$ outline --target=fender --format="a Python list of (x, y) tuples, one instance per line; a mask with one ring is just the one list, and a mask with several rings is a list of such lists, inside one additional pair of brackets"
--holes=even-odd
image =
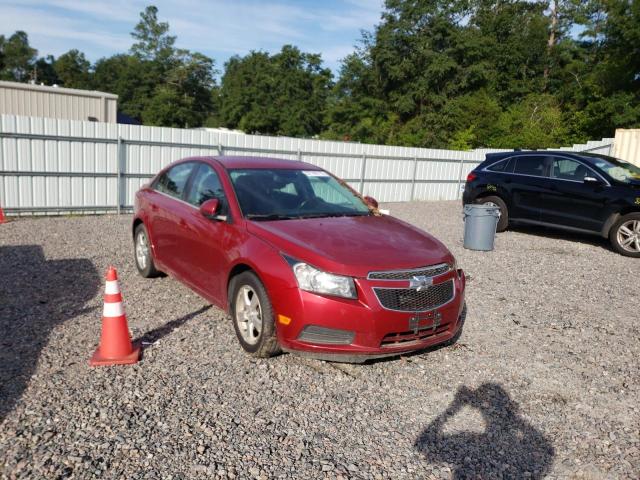
[(608, 238), (609, 236), (610, 231), (613, 225), (617, 222), (621, 215), (620, 213), (612, 213), (608, 218), (603, 225), (600, 235), (604, 238)]

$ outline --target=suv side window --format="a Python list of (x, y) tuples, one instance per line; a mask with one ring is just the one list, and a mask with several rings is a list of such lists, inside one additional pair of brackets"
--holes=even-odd
[[(504, 159), (506, 160), (499, 161), (495, 163), (486, 169), (489, 171), (496, 172), (501, 172), (505, 173), (510, 172), (510, 168), (513, 164), (512, 159)], [(511, 166), (510, 164), (511, 161)]]
[(586, 176), (591, 174), (588, 168), (577, 161), (566, 158), (553, 158), (551, 173), (552, 178), (582, 182)]
[(171, 168), (161, 175), (153, 186), (154, 189), (160, 192), (176, 198), (180, 199), (182, 195), (194, 165), (191, 163), (182, 163)]
[(194, 176), (186, 201), (191, 204), (198, 207), (206, 201), (214, 198), (218, 199), (220, 203), (220, 211), (224, 214), (226, 207), (226, 198), (218, 175), (212, 167), (202, 163), (198, 166), (198, 170)]
[(547, 157), (544, 156), (529, 155), (523, 156), (515, 157), (515, 165), (513, 173), (518, 174), (542, 177), (547, 177), (547, 171), (546, 167), (547, 161)]

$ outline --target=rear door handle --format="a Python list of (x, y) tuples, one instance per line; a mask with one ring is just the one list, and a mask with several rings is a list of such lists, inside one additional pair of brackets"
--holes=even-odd
[(152, 211), (156, 212), (157, 210), (158, 212), (158, 207), (157, 205), (152, 203), (153, 204), (150, 204)]

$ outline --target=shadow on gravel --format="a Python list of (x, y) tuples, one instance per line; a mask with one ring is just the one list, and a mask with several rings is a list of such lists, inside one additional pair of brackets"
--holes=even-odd
[(95, 309), (82, 307), (98, 293), (101, 279), (92, 262), (87, 259), (46, 260), (40, 246), (36, 245), (20, 246), (0, 246), (0, 421), (12, 410), (24, 391), (35, 369), (42, 349), (46, 346), (50, 332), (56, 326)]
[(180, 327), (188, 321), (211, 308), (211, 305), (207, 305), (195, 311), (168, 322), (162, 326), (145, 333), (140, 337), (134, 340), (134, 342), (154, 343), (166, 336), (170, 334), (175, 330)]
[[(509, 227), (509, 231), (525, 234), (532, 235), (581, 243), (588, 245), (596, 246), (613, 253), (618, 253), (613, 250), (608, 239), (595, 235), (591, 235), (587, 233), (581, 233), (559, 230), (542, 226), (526, 225), (515, 225)], [(559, 245), (556, 253), (563, 253)], [(570, 254), (575, 252), (566, 252)]]
[[(518, 407), (501, 385), (493, 383), (486, 383), (474, 390), (461, 386), (450, 406), (429, 425), (415, 442), (415, 446), (430, 463), (447, 464), (453, 471), (453, 479), (523, 478), (528, 471), (528, 478), (541, 479), (549, 472), (554, 456), (554, 448), (547, 438), (518, 414)], [(452, 418), (463, 408), (467, 406), (479, 410), (487, 426), (483, 433), (465, 432), (446, 434), (443, 430), (448, 421)]]

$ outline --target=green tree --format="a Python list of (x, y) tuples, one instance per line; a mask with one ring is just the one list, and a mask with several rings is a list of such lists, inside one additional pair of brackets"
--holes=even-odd
[(37, 50), (30, 46), (27, 33), (23, 31), (17, 31), (7, 38), (0, 34), (0, 79), (21, 82), (25, 82), (29, 80), (33, 74), (33, 66), (36, 60)]
[(213, 108), (213, 100), (211, 92), (215, 84), (214, 77), (214, 64), (213, 60), (199, 53), (192, 53), (185, 50), (178, 50), (173, 61), (173, 66), (167, 74), (166, 81), (156, 87), (153, 96), (144, 108), (142, 115), (145, 124), (187, 128), (203, 125), (206, 119), (211, 115)]
[(284, 46), (279, 53), (271, 56), (264, 52), (252, 52), (244, 57), (232, 57), (226, 64), (219, 92), (220, 111), (219, 120), (223, 126), (241, 129), (248, 132), (297, 136), (309, 136), (317, 134), (323, 129), (325, 108), (331, 85), (332, 73), (322, 66), (320, 55), (304, 53), (292, 46)]
[(118, 94), (118, 107), (120, 111), (136, 119), (142, 119), (142, 113), (150, 100), (158, 82), (157, 77), (144, 61), (133, 55), (121, 54), (98, 60), (95, 65), (92, 80), (92, 87), (97, 90)]
[(86, 59), (84, 54), (76, 49), (72, 49), (58, 57), (53, 63), (53, 68), (62, 86), (69, 88), (86, 89), (91, 87), (91, 81), (90, 62)]
[(147, 6), (145, 10), (140, 13), (140, 20), (131, 34), (136, 41), (131, 48), (131, 53), (143, 60), (150, 61), (163, 65), (173, 56), (176, 37), (169, 34), (169, 24), (165, 22), (158, 22), (158, 9), (154, 6)]

